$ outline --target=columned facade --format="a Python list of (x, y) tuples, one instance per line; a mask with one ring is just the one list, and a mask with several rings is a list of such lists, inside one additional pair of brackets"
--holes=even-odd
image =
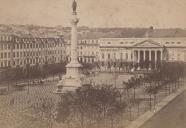
[(144, 69), (149, 69), (149, 70), (153, 69), (157, 69), (159, 62), (162, 60), (163, 56), (162, 58), (163, 53), (162, 55), (162, 50), (161, 48), (157, 49), (140, 49), (142, 48), (138, 49), (136, 47), (133, 51), (134, 58), (133, 60), (135, 64), (136, 62), (137, 66), (137, 70)]

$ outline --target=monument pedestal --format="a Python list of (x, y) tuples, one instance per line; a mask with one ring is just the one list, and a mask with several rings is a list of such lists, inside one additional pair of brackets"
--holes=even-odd
[(79, 87), (83, 86), (82, 85), (83, 76), (81, 70), (82, 65), (78, 62), (78, 48), (77, 29), (77, 25), (79, 21), (79, 19), (77, 17), (76, 7), (77, 5), (76, 1), (74, 0), (72, 5), (73, 9), (72, 15), (71, 26), (72, 24), (71, 31), (71, 38), (70, 55), (71, 59), (70, 63), (66, 65), (66, 75), (62, 77), (62, 80), (58, 82), (56, 91), (53, 92), (57, 93), (64, 93), (74, 91)]
[(58, 82), (56, 91), (54, 92), (57, 93), (62, 93), (74, 91), (79, 87), (83, 86), (82, 85), (83, 80), (84, 76), (81, 71), (82, 65), (77, 62), (71, 62), (65, 67), (67, 68), (67, 72), (65, 76), (63, 76), (61, 81)]

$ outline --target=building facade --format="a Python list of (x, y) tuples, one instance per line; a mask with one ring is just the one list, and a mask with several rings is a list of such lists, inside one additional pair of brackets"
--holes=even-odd
[(23, 67), (29, 64), (30, 65), (32, 66), (37, 64), (42, 65), (46, 63), (49, 64), (55, 63), (59, 63), (66, 60), (66, 53), (64, 40), (61, 38), (32, 38), (34, 37), (27, 38), (19, 37), (12, 35), (0, 35), (0, 68), (15, 67), (20, 66), (18, 67)]
[(148, 38), (101, 38), (99, 41), (100, 56), (99, 58), (101, 65), (102, 69), (107, 69), (113, 67), (122, 67), (122, 63), (123, 65), (124, 63), (126, 68), (127, 63), (131, 65), (128, 65), (130, 69), (138, 69), (136, 70), (143, 69), (154, 69), (158, 68), (159, 65), (162, 60), (164, 60), (172, 62), (176, 61), (181, 62), (186, 62), (186, 38), (150, 38), (146, 37)]
[[(82, 40), (78, 40), (78, 58), (79, 62), (84, 63), (91, 63), (91, 64), (97, 61), (98, 61), (100, 52), (99, 45), (99, 40), (97, 39), (84, 39)], [(69, 59), (70, 53), (70, 40), (69, 40), (67, 41), (66, 42), (67, 57), (69, 61), (70, 57)]]
[[(158, 68), (161, 61), (164, 60), (171, 62), (176, 62), (174, 61), (182, 62), (186, 62), (186, 37), (182, 37), (178, 38), (177, 37), (165, 38), (151, 38), (148, 37), (144, 38), (106, 38), (84, 39), (78, 39), (78, 58), (79, 62), (84, 63), (91, 63), (89, 64), (97, 63), (99, 64), (98, 68), (102, 70), (109, 70), (113, 68), (117, 68), (119, 70), (128, 70), (137, 69), (135, 70), (144, 69), (154, 69)], [(0, 35), (0, 68), (13, 67), (19, 66), (23, 67), (27, 65), (34, 65), (38, 64), (42, 65), (47, 63), (50, 64), (64, 62), (70, 60), (70, 40), (65, 41), (62, 37), (48, 38), (32, 38), (34, 37), (27, 38), (19, 37), (12, 35)]]

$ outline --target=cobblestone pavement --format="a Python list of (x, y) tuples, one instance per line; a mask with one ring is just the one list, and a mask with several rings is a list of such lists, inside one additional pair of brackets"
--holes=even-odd
[[(48, 96), (56, 99), (60, 98), (56, 95), (51, 92), (54, 91), (56, 87), (56, 82), (47, 82), (47, 83), (43, 85), (29, 86), (31, 87), (26, 86), (24, 90), (20, 91), (15, 91), (9, 94), (5, 95), (0, 95), (0, 127), (3, 126), (3, 128), (46, 128), (46, 126), (41, 124), (43, 123), (42, 122), (33, 118), (32, 119), (32, 115), (29, 110), (31, 104), (39, 98)], [(127, 108), (127, 112), (123, 113), (123, 117), (122, 119), (123, 121), (121, 125), (122, 127), (126, 126), (133, 120), (134, 120), (145, 112), (149, 109), (149, 97), (148, 95), (144, 95), (144, 89), (145, 88), (141, 87), (136, 89), (136, 94), (137, 98), (142, 99), (142, 101), (139, 106), (140, 110), (139, 112), (138, 110), (138, 106), (136, 105), (132, 106), (131, 110), (128, 109), (130, 108)], [(115, 76), (113, 75), (106, 75), (102, 74), (102, 75), (96, 78), (95, 81), (102, 82), (109, 80), (114, 84), (113, 80)], [(117, 85), (121, 84), (122, 79), (123, 80), (127, 80), (130, 76), (124, 75), (122, 75), (118, 76)], [(165, 98), (165, 91), (163, 88), (157, 96), (157, 102), (159, 102), (164, 96)], [(61, 125), (60, 124), (56, 124), (55, 128), (61, 127)], [(134, 91), (130, 91), (130, 96), (132, 96)], [(107, 81), (107, 84), (111, 82)], [(126, 96), (126, 93), (122, 94)], [(28, 90), (29, 88), (29, 92), (28, 94)], [(128, 117), (131, 116), (131, 118)]]
[(28, 113), (31, 104), (37, 100), (39, 98), (49, 96), (55, 98), (57, 98), (56, 95), (51, 92), (52, 91), (53, 91), (55, 87), (55, 83), (50, 82), (50, 83), (44, 85), (30, 86), (29, 89), (29, 95), (28, 92), (28, 87), (26, 86), (24, 90), (20, 91), (15, 91), (9, 94), (0, 96), (0, 127), (5, 128), (26, 128), (24, 127), (31, 128), (38, 128), (34, 125), (36, 125), (36, 123), (33, 123), (33, 118), (29, 117), (29, 111)]

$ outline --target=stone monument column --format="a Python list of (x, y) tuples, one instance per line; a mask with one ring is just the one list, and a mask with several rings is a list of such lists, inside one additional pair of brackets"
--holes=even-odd
[(59, 93), (64, 93), (70, 91), (74, 91), (79, 87), (81, 87), (82, 83), (83, 74), (82, 76), (81, 72), (81, 68), (82, 66), (78, 61), (78, 57), (77, 48), (78, 50), (77, 43), (77, 25), (79, 21), (78, 17), (77, 19), (77, 14), (76, 10), (77, 4), (75, 0), (74, 0), (72, 6), (73, 12), (72, 12), (71, 29), (71, 42), (70, 55), (71, 59), (69, 64), (66, 65), (66, 75), (62, 77), (62, 79), (57, 85), (57, 90), (54, 92)]

